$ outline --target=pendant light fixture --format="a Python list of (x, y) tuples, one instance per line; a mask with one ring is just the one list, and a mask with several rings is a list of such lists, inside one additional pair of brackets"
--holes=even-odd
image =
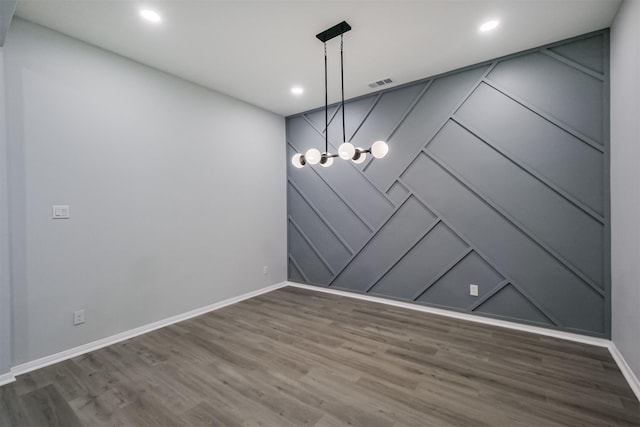
[[(316, 35), (319, 40), (323, 42), (324, 46), (324, 66), (325, 88), (325, 149), (322, 154), (317, 148), (311, 148), (305, 154), (299, 153), (295, 154), (291, 160), (294, 167), (301, 168), (308, 164), (312, 165), (319, 164), (324, 167), (332, 166), (335, 156), (345, 160), (350, 160), (357, 164), (363, 163), (366, 159), (367, 153), (378, 159), (382, 158), (388, 153), (389, 149), (388, 144), (384, 141), (375, 141), (369, 149), (356, 147), (346, 140), (344, 86), (343, 34), (351, 30), (351, 26), (345, 21), (344, 21)], [(328, 148), (328, 99), (327, 76), (327, 51), (326, 42), (340, 35), (341, 98), (342, 122), (342, 142), (338, 149), (338, 154), (330, 154)]]

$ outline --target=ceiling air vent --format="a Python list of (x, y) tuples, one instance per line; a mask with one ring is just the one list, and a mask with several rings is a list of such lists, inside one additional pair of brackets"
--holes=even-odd
[(371, 88), (375, 88), (393, 83), (394, 82), (390, 79), (392, 78), (386, 78), (370, 83), (369, 86)]

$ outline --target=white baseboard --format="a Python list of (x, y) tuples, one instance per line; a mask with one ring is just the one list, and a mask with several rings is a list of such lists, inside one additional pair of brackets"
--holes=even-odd
[(14, 376), (11, 372), (9, 373), (8, 373), (0, 375), (0, 386), (16, 381)]
[(307, 285), (294, 282), (286, 282), (290, 286), (297, 287), (316, 291), (329, 293), (384, 304), (454, 318), (479, 323), (532, 333), (582, 343), (608, 348), (611, 342), (606, 339), (588, 336), (517, 323), (509, 321), (490, 318), (462, 313), (415, 304), (355, 293), (317, 286)]
[(631, 369), (622, 355), (614, 343), (610, 341), (609, 350), (612, 356), (628, 383), (630, 387), (635, 394), (638, 400), (640, 401), (640, 382), (639, 380)]
[(15, 380), (15, 376), (48, 366), (131, 338), (141, 335), (166, 326), (192, 318), (265, 293), (287, 286), (287, 282), (282, 282), (254, 291), (250, 292), (215, 303), (145, 325), (101, 339), (73, 348), (51, 355), (18, 365), (11, 368), (11, 373), (0, 376), (0, 386), (4, 379), (6, 384)]

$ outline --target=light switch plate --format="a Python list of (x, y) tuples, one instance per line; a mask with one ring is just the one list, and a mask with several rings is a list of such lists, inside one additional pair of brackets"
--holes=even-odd
[(53, 205), (52, 208), (52, 218), (55, 219), (69, 219), (70, 217), (70, 207), (67, 205)]

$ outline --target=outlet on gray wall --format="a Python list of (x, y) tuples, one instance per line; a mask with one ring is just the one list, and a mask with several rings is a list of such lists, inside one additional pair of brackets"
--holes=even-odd
[[(347, 137), (354, 145), (365, 147), (378, 139), (387, 139), (391, 148), (388, 157), (359, 164), (338, 160), (329, 168), (311, 166), (288, 169), (288, 251), (290, 280), (369, 294), (608, 338), (610, 332), (608, 258), (609, 225), (607, 159), (608, 31), (601, 31), (350, 101), (345, 108)], [(316, 110), (287, 118), (288, 156), (323, 146), (324, 110)], [(342, 115), (336, 113), (328, 128), (331, 152), (341, 143)], [(470, 296), (469, 283), (478, 284), (479, 296)]]

